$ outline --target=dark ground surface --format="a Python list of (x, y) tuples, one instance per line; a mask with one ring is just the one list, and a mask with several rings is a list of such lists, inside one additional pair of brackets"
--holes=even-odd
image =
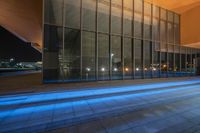
[(153, 133), (157, 132), (164, 133), (200, 133), (200, 77), (187, 78), (155, 79), (148, 80), (120, 81), (99, 82), (85, 83), (52, 84), (44, 85), (41, 82), (41, 74), (36, 74), (24, 75), (13, 77), (0, 77), (0, 84), (1, 91), (0, 102), (0, 132), (12, 132), (27, 133), (31, 132), (62, 133), (93, 133), (97, 132), (106, 133)]

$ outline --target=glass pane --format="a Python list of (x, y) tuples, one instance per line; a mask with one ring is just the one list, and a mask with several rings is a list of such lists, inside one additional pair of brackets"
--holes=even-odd
[(187, 64), (186, 62), (187, 66), (187, 76), (190, 76), (191, 72), (191, 67), (192, 65), (191, 58), (192, 60), (190, 48), (187, 48)]
[(160, 72), (160, 44), (158, 43), (154, 43), (153, 46), (153, 64), (152, 65), (153, 77), (157, 77), (156, 78), (160, 76), (159, 74)]
[(157, 6), (153, 5), (153, 17), (157, 19), (159, 19), (160, 11), (159, 13), (160, 8)]
[(151, 78), (152, 76), (151, 64), (152, 60), (151, 44), (151, 42), (147, 41), (146, 41), (144, 41), (144, 54), (145, 52), (144, 61), (144, 66), (145, 78)]
[(134, 7), (135, 11), (134, 12), (134, 36), (138, 38), (142, 38), (142, 25), (143, 27), (142, 20), (142, 8), (143, 10), (142, 6), (143, 6), (142, 0), (135, 0)]
[(112, 79), (122, 79), (122, 58), (121, 54), (122, 56), (121, 52), (122, 48), (121, 50), (121, 37), (117, 36), (112, 36), (112, 50), (111, 48), (112, 52), (111, 54), (112, 66)]
[(65, 36), (64, 53), (64, 79), (68, 81), (75, 81), (80, 80), (80, 50), (81, 52), (80, 44), (81, 40), (80, 39), (80, 31), (78, 30), (74, 30), (66, 28), (65, 29)]
[(174, 25), (175, 35), (175, 44), (178, 44), (179, 46), (180, 42), (180, 29), (179, 25), (174, 24), (176, 25)]
[(168, 38), (168, 43), (174, 44), (174, 35), (173, 24), (172, 23), (168, 23), (168, 28), (167, 32), (168, 36), (167, 34)]
[(166, 37), (167, 39), (166, 32), (166, 22), (164, 21), (160, 21), (160, 38), (161, 40), (159, 41), (166, 42), (167, 40)]
[(147, 39), (151, 40), (151, 4), (147, 3), (144, 3), (144, 38)]
[(82, 1), (83, 5), (83, 29), (94, 31), (95, 31), (96, 15), (96, 1), (92, 0), (84, 0)]
[(173, 12), (169, 11), (168, 12), (168, 21), (173, 23), (174, 17), (174, 16)]
[(78, 28), (79, 30), (80, 26), (80, 0), (65, 0), (65, 26), (72, 28)]
[(133, 50), (132, 47), (132, 39), (130, 38), (125, 38), (124, 41), (124, 78), (129, 79), (133, 78), (133, 74), (132, 67), (133, 69), (133, 64), (132, 53), (133, 55), (132, 50)]
[(159, 24), (159, 20), (157, 19), (153, 19), (153, 27), (152, 28), (153, 32), (152, 30), (153, 35), (152, 33), (153, 39), (153, 41), (160, 41), (160, 37)]
[(61, 80), (62, 78), (62, 73), (63, 69), (62, 65), (63, 61), (63, 31), (61, 27), (51, 26), (45, 25), (44, 30), (44, 46), (43, 65), (44, 71), (43, 69), (44, 75), (44, 81), (53, 80)]
[(168, 53), (169, 51), (168, 56), (168, 75), (169, 77), (173, 77), (174, 75), (174, 46), (172, 45), (168, 45)]
[(181, 74), (182, 76), (186, 76), (187, 71), (186, 68), (186, 51), (185, 50), (187, 49), (183, 48), (182, 47), (181, 58)]
[(174, 76), (180, 77), (181, 76), (180, 69), (180, 54), (179, 53), (175, 53), (175, 73), (176, 75)]
[(125, 0), (124, 3), (124, 34), (130, 36), (132, 36), (132, 28), (133, 14), (133, 0)]
[(62, 26), (63, 22), (62, 24), (63, 20), (63, 0), (45, 0), (44, 3), (45, 1), (44, 5), (45, 10), (44, 14), (45, 13), (44, 17), (45, 15), (45, 23), (48, 23), (57, 25)]
[(196, 53), (195, 49), (192, 49), (192, 76), (195, 76), (196, 70)]
[(166, 20), (167, 18), (167, 13), (166, 9), (161, 8), (161, 18), (162, 20)]
[(167, 77), (167, 53), (165, 52), (161, 52), (161, 77)]
[(111, 15), (111, 20), (112, 18), (111, 25), (112, 33), (119, 34), (121, 34), (121, 30), (122, 30), (121, 26), (122, 20), (122, 0), (112, 0), (111, 10), (112, 8)]
[(135, 12), (139, 12), (142, 13), (143, 7), (143, 0), (134, 0), (134, 8)]
[(180, 16), (178, 14), (174, 14), (174, 23), (179, 24), (180, 22)]
[(109, 31), (109, 14), (110, 4), (110, 0), (98, 0), (98, 31), (101, 32), (108, 33)]
[(135, 38), (134, 45), (135, 51), (134, 49), (135, 53), (135, 77), (136, 79), (141, 78), (142, 78), (143, 71), (142, 60), (142, 41), (140, 40), (136, 40)]
[(110, 71), (109, 64), (110, 64), (109, 61), (110, 54), (109, 53), (109, 37), (108, 35), (100, 34), (98, 36), (98, 76), (99, 80), (108, 80), (109, 78), (109, 69)]
[(95, 33), (91, 32), (87, 32), (83, 31), (82, 44), (82, 80), (87, 80), (85, 81), (91, 80), (95, 80), (95, 70), (96, 72), (95, 65)]

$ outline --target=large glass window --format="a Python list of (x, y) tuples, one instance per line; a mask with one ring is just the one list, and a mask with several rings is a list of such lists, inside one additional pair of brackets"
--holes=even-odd
[(63, 0), (45, 0), (45, 4), (44, 2), (45, 8), (45, 12), (43, 13), (45, 13), (44, 17), (45, 19), (45, 23), (47, 23), (57, 25), (62, 26), (63, 22), (62, 24), (63, 20)]
[[(43, 58), (44, 62), (43, 66), (44, 78), (46, 80), (61, 80), (63, 76), (62, 77), (63, 66), (62, 68), (63, 56), (63, 35), (62, 29), (61, 27), (51, 26), (45, 25), (44, 34), (45, 34), (44, 43), (44, 53)], [(48, 63), (47, 61), (48, 59)]]
[(65, 35), (64, 52), (64, 63), (63, 67), (64, 71), (64, 79), (68, 81), (73, 81), (80, 80), (80, 54), (81, 50), (80, 45), (81, 40), (80, 35), (80, 31), (78, 30), (76, 30), (65, 28)]
[(112, 68), (112, 79), (122, 79), (122, 54), (121, 49), (122, 51), (121, 46), (121, 37), (119, 36), (112, 36), (111, 54)]
[(83, 31), (82, 44), (82, 80), (95, 80), (95, 70), (96, 72), (95, 63), (95, 33), (91, 32), (87, 32)]
[(83, 29), (94, 31), (95, 30), (96, 22), (96, 1), (92, 0), (83, 0), (82, 2), (83, 6), (82, 4), (83, 10)]
[(144, 41), (144, 54), (145, 52), (144, 61), (144, 73), (145, 71), (144, 75), (145, 73), (145, 78), (151, 78), (152, 76), (152, 71), (151, 67), (152, 63), (152, 55), (151, 42), (147, 41)]
[(124, 27), (124, 34), (130, 36), (132, 36), (132, 30), (133, 16), (133, 0), (124, 0), (124, 25), (123, 23)]
[(135, 39), (134, 44), (134, 49), (135, 53), (134, 51), (135, 58), (134, 56), (135, 60), (135, 77), (136, 79), (144, 77), (143, 76), (143, 67), (142, 56), (143, 58), (142, 54), (143, 50), (142, 49), (142, 41), (140, 40)]
[(110, 68), (109, 66), (110, 62), (109, 64), (109, 59), (110, 55), (109, 54), (109, 36), (105, 34), (99, 34), (98, 37), (98, 79), (101, 80), (108, 80), (109, 78), (109, 72)]
[(98, 31), (101, 32), (108, 33), (109, 31), (109, 20), (110, 4), (110, 0), (98, 0)]
[(134, 11), (135, 9), (134, 14), (134, 36), (137, 38), (142, 38), (142, 25), (143, 27), (142, 21), (143, 7), (143, 0), (133, 0), (135, 1), (134, 6)]
[(79, 29), (80, 27), (80, 0), (65, 0), (65, 26), (72, 28), (76, 28)]
[(122, 28), (121, 24), (122, 26), (122, 0), (112, 0), (111, 7), (112, 11), (111, 9), (111, 25), (112, 33), (117, 34), (121, 34)]
[(132, 57), (133, 53), (132, 50), (133, 52), (132, 43), (132, 39), (130, 38), (125, 38), (124, 41), (124, 77), (125, 79), (129, 79), (133, 78), (133, 69), (132, 71), (133, 65), (133, 61)]

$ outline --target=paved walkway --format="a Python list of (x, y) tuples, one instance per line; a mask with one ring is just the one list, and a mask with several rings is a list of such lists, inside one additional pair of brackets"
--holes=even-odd
[(36, 92), (20, 94), (0, 96), (0, 132), (2, 133), (6, 132), (33, 133), (37, 132), (56, 133), (126, 133), (155, 133), (153, 132), (168, 133), (200, 133), (200, 78), (193, 78), (187, 80), (185, 79), (174, 81), (170, 79), (165, 82), (162, 81), (157, 83), (153, 81), (145, 84), (139, 83), (134, 85), (130, 83), (122, 85), (113, 85), (97, 87), (91, 86), (87, 88), (84, 85), (83, 89), (79, 87), (71, 89), (67, 86), (67, 90), (62, 85), (62, 89), (55, 91)]

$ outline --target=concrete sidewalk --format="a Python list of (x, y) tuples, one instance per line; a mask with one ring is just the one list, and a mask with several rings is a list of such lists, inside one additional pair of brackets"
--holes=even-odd
[[(135, 81), (118, 81), (95, 83), (85, 83), (77, 84), (72, 87), (72, 84), (52, 85), (41, 85), (38, 89), (31, 93), (22, 93), (10, 95), (4, 95), (0, 97), (0, 132), (5, 132), (34, 133), (36, 132), (59, 133), (88, 133), (103, 132), (107, 133), (111, 132), (118, 133), (144, 133), (165, 132), (174, 133), (183, 132), (190, 133), (200, 132), (200, 78), (196, 77), (191, 79), (179, 78), (178, 80), (172, 79), (168, 79), (164, 82), (166, 79), (145, 80), (142, 82), (141, 80)], [(46, 86), (47, 87), (45, 91), (40, 90)]]

